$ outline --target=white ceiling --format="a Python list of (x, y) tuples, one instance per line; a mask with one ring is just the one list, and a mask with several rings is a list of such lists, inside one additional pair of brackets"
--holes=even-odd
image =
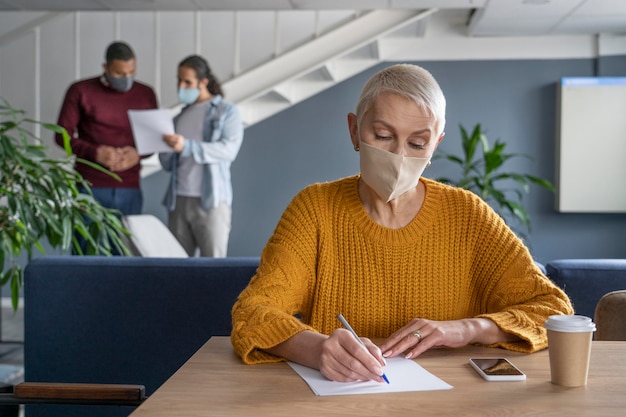
[(589, 34), (626, 34), (626, 0), (0, 0), (0, 11), (90, 11), (203, 10), (361, 10), (384, 9), (466, 9), (468, 13), (468, 34), (472, 36), (515, 36)]

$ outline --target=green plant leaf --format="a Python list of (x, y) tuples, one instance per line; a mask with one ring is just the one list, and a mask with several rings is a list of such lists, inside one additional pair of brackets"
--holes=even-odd
[[(530, 184), (554, 191), (554, 187), (550, 182), (541, 178), (523, 173), (511, 172), (504, 172), (503, 169), (507, 162), (517, 157), (530, 158), (527, 154), (506, 153), (506, 142), (498, 140), (491, 146), (480, 124), (476, 124), (472, 130), (471, 135), (463, 126), (459, 125), (460, 136), (463, 152), (462, 156), (445, 153), (436, 155), (435, 159), (448, 161), (460, 167), (460, 174), (457, 180), (448, 177), (436, 178), (436, 180), (446, 184), (453, 185), (472, 191), (489, 204), (507, 223), (518, 222), (529, 231), (531, 225), (529, 216), (523, 205), (523, 198), (530, 190)], [(524, 235), (520, 231), (518, 235)]]
[(33, 245), (36, 247), (41, 254), (46, 254), (46, 252), (45, 250), (39, 241), (36, 241)]
[[(52, 248), (72, 249), (81, 254), (77, 236), (82, 236), (88, 241), (89, 253), (110, 255), (113, 247), (118, 253), (131, 254), (120, 237), (127, 232), (119, 220), (120, 213), (103, 207), (94, 200), (89, 185), (80, 174), (73, 169), (74, 162), (84, 163), (119, 180), (119, 176), (96, 164), (72, 156), (70, 135), (60, 126), (27, 118), (23, 110), (13, 109), (4, 98), (0, 98), (0, 114), (4, 120), (0, 121), (0, 191), (4, 204), (0, 206), (0, 264), (4, 271), (0, 277), (0, 284), (10, 284), (14, 309), (19, 299), (19, 291), (22, 285), (23, 270), (16, 264), (18, 255), (24, 253), (30, 261), (34, 249), (45, 255), (45, 251), (41, 241), (47, 241)], [(63, 158), (50, 158), (41, 139), (27, 129), (34, 125), (38, 125), (49, 131), (62, 135), (66, 153)], [(84, 194), (78, 191), (84, 189)]]
[(69, 249), (73, 235), (72, 232), (72, 225), (70, 220), (67, 216), (63, 218), (62, 227), (62, 236), (61, 247), (65, 250)]
[(554, 185), (550, 182), (544, 179), (530, 175), (526, 175), (526, 178), (534, 184), (542, 187), (554, 192), (555, 190)]
[(3, 286), (9, 281), (13, 273), (13, 269), (11, 268), (9, 269), (8, 269), (0, 275), (0, 285)]
[(459, 164), (463, 164), (463, 160), (460, 158), (456, 156), (452, 155), (445, 155), (444, 157), (449, 160), (455, 163)]
[(525, 226), (530, 227), (530, 219), (527, 212), (523, 206), (519, 204), (512, 201), (509, 201), (507, 205), (511, 208), (510, 209), (513, 213)]
[(100, 165), (84, 159), (80, 158), (76, 158), (76, 162), (79, 163), (86, 165), (101, 172), (105, 173), (109, 175), (115, 179), (120, 182), (122, 181), (120, 177), (116, 174)]

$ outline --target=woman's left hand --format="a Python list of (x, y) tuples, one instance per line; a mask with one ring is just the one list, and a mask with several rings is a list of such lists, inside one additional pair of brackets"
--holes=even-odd
[(416, 318), (395, 332), (379, 346), (385, 358), (395, 357), (401, 354), (410, 359), (416, 357), (427, 350), (436, 347), (461, 347), (471, 343), (479, 343), (481, 339), (490, 340), (494, 335), (503, 334), (499, 328), (490, 320), (482, 318), (475, 318), (446, 321), (435, 321)]

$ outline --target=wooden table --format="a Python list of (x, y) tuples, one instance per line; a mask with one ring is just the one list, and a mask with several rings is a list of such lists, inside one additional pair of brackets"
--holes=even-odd
[[(498, 416), (626, 416), (626, 342), (594, 342), (587, 387), (565, 388), (551, 384), (547, 350), (528, 355), (503, 350), (473, 346), (457, 349), (439, 349), (428, 351), (416, 359), (419, 364), (454, 387), (452, 390), (320, 397), (315, 395), (304, 381), (285, 363), (245, 365), (236, 358), (228, 337), (213, 337), (195, 354), (162, 386), (131, 414), (132, 417), (250, 416), (295, 417), (322, 416)], [(527, 374), (527, 381), (505, 382), (486, 382), (467, 365), (469, 356), (479, 357), (502, 356), (510, 359)]]

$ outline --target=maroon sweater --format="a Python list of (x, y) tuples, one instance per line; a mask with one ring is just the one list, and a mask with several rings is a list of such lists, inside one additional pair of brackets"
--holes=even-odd
[[(69, 87), (62, 106), (57, 123), (68, 131), (71, 137), (71, 146), (74, 154), (78, 157), (94, 162), (96, 158), (96, 151), (99, 145), (109, 145), (114, 147), (135, 146), (127, 110), (132, 109), (149, 109), (157, 107), (156, 95), (150, 86), (135, 81), (129, 92), (123, 93), (106, 86), (101, 82), (100, 77), (96, 77), (76, 82)], [(140, 163), (127, 170), (116, 173), (121, 177), (122, 183), (108, 175), (81, 163), (76, 163), (76, 169), (93, 187), (140, 188)], [(56, 143), (63, 147), (63, 140), (62, 135), (56, 134)]]

